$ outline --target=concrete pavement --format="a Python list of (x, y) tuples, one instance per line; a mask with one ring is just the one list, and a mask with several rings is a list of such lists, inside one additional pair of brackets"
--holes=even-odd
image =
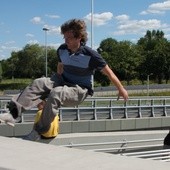
[(9, 170), (47, 170), (51, 169), (62, 170), (104, 170), (136, 170), (151, 169), (158, 170), (162, 169), (165, 170), (169, 170), (170, 166), (169, 162), (164, 162), (149, 160), (142, 159), (116, 155), (105, 153), (96, 152), (85, 150), (78, 149), (68, 148), (61, 146), (56, 146), (49, 144), (42, 143), (36, 142), (26, 141), (22, 139), (13, 137), (4, 137), (0, 136), (0, 170), (8, 169)]

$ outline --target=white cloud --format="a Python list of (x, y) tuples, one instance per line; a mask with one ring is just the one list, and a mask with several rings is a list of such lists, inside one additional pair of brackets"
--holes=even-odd
[(170, 34), (167, 34), (164, 36), (168, 39), (170, 39)]
[(52, 19), (57, 19), (61, 17), (57, 15), (52, 15), (46, 14), (45, 16)]
[(18, 47), (12, 46), (8, 46), (2, 45), (0, 48), (2, 48), (0, 49), (4, 51), (5, 50), (14, 50), (18, 49)]
[(144, 34), (142, 33), (147, 31), (145, 30), (157, 29), (155, 30), (160, 29), (162, 29), (160, 30), (168, 28), (168, 25), (166, 24), (162, 24), (160, 20), (155, 19), (143, 20), (130, 20), (128, 16), (124, 15), (120, 15), (122, 16), (118, 16), (114, 18), (118, 20), (118, 24), (117, 29), (115, 32), (113, 32), (114, 35), (118, 35), (133, 34)]
[(37, 40), (31, 40), (26, 43), (28, 44), (39, 44), (39, 41)]
[(124, 22), (129, 20), (129, 16), (124, 14), (120, 15), (119, 15), (114, 18), (116, 19), (120, 22)]
[(153, 20), (132, 20), (127, 23), (119, 25), (119, 27), (117, 27), (121, 30), (131, 30), (129, 31), (134, 30), (138, 30), (145, 29), (150, 28), (148, 29), (160, 28), (161, 26), (160, 21), (155, 19), (151, 19)]
[(47, 44), (51, 47), (52, 47), (56, 49), (58, 49), (58, 47), (62, 44), (60, 43), (51, 43)]
[(5, 58), (10, 57), (9, 50), (11, 54), (12, 51), (16, 51), (20, 50), (18, 47), (14, 46), (15, 41), (14, 43), (14, 41), (11, 41), (7, 42), (0, 46), (0, 59), (7, 59)]
[[(106, 25), (108, 21), (109, 21), (113, 18), (113, 14), (110, 12), (105, 12), (100, 14), (95, 13), (97, 14), (93, 14), (93, 21), (94, 25), (98, 26), (105, 25)], [(87, 22), (90, 23), (91, 21), (91, 13), (89, 14), (84, 17)]]
[(43, 21), (42, 21), (41, 17), (35, 17), (31, 19), (31, 22), (34, 24), (41, 24), (45, 22)]
[(142, 11), (140, 14), (145, 15), (150, 13), (155, 14), (161, 14), (168, 10), (170, 10), (170, 0), (165, 0), (167, 1), (156, 3), (152, 3), (154, 4), (149, 5), (148, 9), (146, 11)]
[(44, 25), (43, 28), (47, 28), (50, 30), (46, 33), (53, 35), (57, 35), (60, 34), (61, 30), (60, 27), (55, 26), (51, 25)]
[(7, 42), (4, 44), (7, 45), (15, 44), (15, 41), (12, 40)]
[[(0, 60), (6, 59), (6, 56), (4, 54), (0, 54)], [(0, 50), (0, 52), (1, 52), (1, 51)]]
[(125, 35), (126, 33), (126, 31), (124, 30), (117, 30), (119, 31), (115, 31), (114, 30), (113, 35)]
[(32, 37), (30, 38), (34, 37), (34, 35), (29, 33), (28, 34), (27, 32), (26, 37)]

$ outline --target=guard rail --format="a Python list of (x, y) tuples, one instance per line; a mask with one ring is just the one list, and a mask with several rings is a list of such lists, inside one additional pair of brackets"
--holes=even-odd
[[(101, 98), (95, 97), (93, 98), (87, 98), (83, 103), (78, 106), (74, 107), (63, 107), (59, 108), (60, 121), (70, 121), (91, 120), (113, 119), (126, 119), (130, 118), (161, 117), (169, 117), (170, 115), (170, 97), (149, 97), (135, 98), (131, 98), (127, 101), (121, 100), (116, 100), (116, 98), (100, 97)], [(23, 113), (23, 122), (29, 122), (34, 121), (34, 117), (37, 111), (37, 108), (32, 108), (32, 109)], [(7, 102), (11, 99), (7, 98), (0, 98), (0, 103), (1, 113), (2, 113), (6, 110), (6, 106)]]

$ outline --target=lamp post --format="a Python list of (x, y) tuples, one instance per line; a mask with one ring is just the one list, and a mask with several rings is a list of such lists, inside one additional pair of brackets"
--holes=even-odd
[(47, 78), (48, 74), (48, 66), (47, 68), (48, 63), (47, 58), (48, 60), (47, 56), (48, 58), (47, 53), (47, 31), (49, 31), (49, 29), (47, 28), (43, 28), (43, 31), (45, 31), (45, 72), (46, 70), (45, 75)]
[[(94, 11), (93, 7), (94, 5), (92, 4), (94, 4), (93, 0), (91, 0), (91, 47), (93, 50), (93, 9)], [(94, 89), (94, 76), (93, 75), (91, 76), (92, 82), (92, 89)]]
[(93, 0), (91, 0), (91, 47), (93, 50), (93, 5), (94, 7), (93, 3), (94, 4)]
[(149, 87), (150, 79), (150, 75), (154, 75), (153, 74), (152, 72), (151, 74), (147, 75), (147, 96), (149, 96), (149, 92), (150, 86)]

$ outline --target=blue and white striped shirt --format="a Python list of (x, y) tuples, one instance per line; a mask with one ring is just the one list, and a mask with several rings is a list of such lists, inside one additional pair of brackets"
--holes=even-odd
[(94, 50), (87, 46), (81, 46), (77, 52), (72, 54), (69, 49), (68, 49), (66, 44), (63, 44), (58, 48), (57, 53), (59, 58), (59, 62), (61, 62), (64, 66), (63, 76), (64, 80), (68, 82), (73, 84), (77, 84), (81, 86), (91, 88), (92, 86), (92, 82), (91, 78), (94, 73), (95, 70), (101, 70), (106, 64), (105, 60), (102, 58), (100, 54), (99, 54)]

